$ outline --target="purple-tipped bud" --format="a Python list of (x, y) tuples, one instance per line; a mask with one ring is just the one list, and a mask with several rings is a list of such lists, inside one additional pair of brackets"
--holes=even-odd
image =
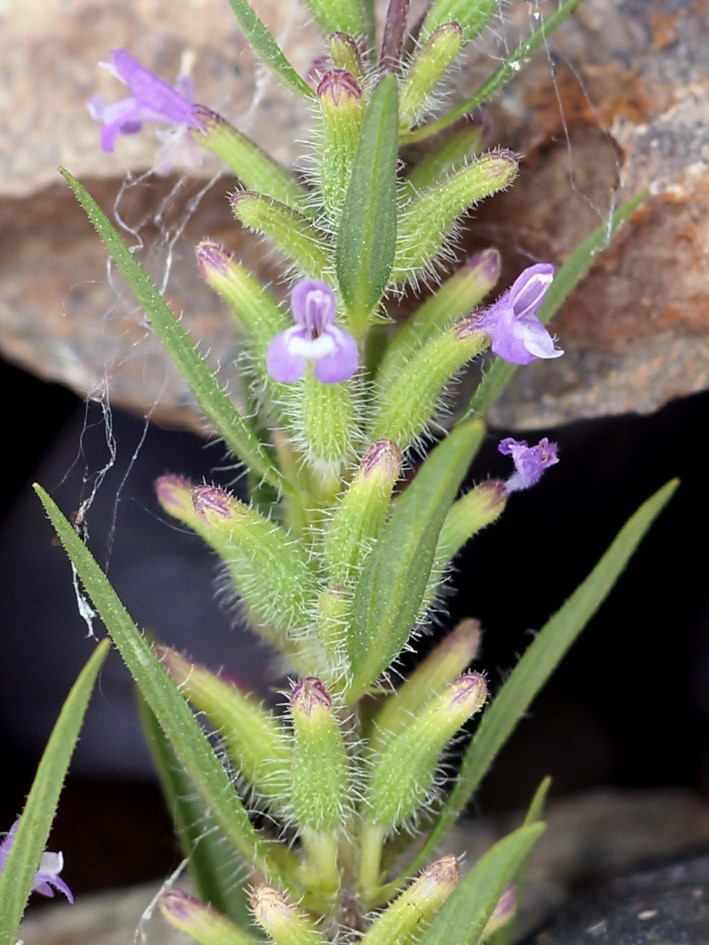
[(155, 487), (157, 499), (164, 509), (175, 516), (179, 516), (186, 511), (192, 511), (192, 483), (187, 479), (178, 475), (168, 474), (160, 477), (156, 480)]
[(325, 687), (320, 680), (313, 676), (308, 676), (299, 682), (292, 691), (290, 698), (291, 710), (309, 718), (316, 712), (323, 711), (329, 712), (332, 707), (332, 700)]
[[(160, 895), (159, 906), (162, 914), (169, 924), (178, 930), (185, 933), (198, 942), (203, 944), (229, 942), (235, 945), (247, 941), (240, 929), (228, 919), (210, 907), (188, 894), (176, 889), (171, 889)], [(248, 941), (252, 941), (249, 935)]]
[(400, 475), (402, 460), (402, 452), (393, 441), (386, 439), (379, 439), (371, 446), (363, 458), (360, 465), (360, 472), (365, 478), (375, 474), (382, 476), (388, 481), (395, 482)]
[(194, 510), (199, 517), (205, 520), (217, 518), (227, 520), (233, 517), (234, 509), (234, 500), (226, 491), (218, 487), (205, 485), (193, 487), (192, 494), (192, 499)]
[(346, 70), (356, 77), (361, 77), (364, 71), (361, 53), (357, 41), (349, 34), (341, 31), (337, 31), (330, 35), (330, 47), (332, 59), (336, 67)]
[(179, 921), (187, 920), (206, 907), (194, 897), (186, 893), (176, 889), (171, 889), (164, 893), (160, 896), (159, 905), (162, 912), (167, 916), (173, 917)]
[(501, 257), (499, 251), (494, 248), (486, 248), (486, 249), (472, 255), (467, 258), (465, 265), (468, 269), (479, 271), (482, 277), (487, 281), (494, 284), (499, 277), (501, 268)]
[(487, 698), (488, 690), (486, 680), (480, 673), (472, 672), (462, 675), (448, 687), (445, 693), (446, 699), (451, 708), (457, 710), (463, 708), (471, 715), (479, 711), (484, 705)]
[(295, 910), (292, 904), (277, 890), (269, 886), (259, 886), (250, 893), (250, 901), (256, 920), (267, 930), (277, 927), (293, 918)]
[(484, 500), (479, 511), (485, 513), (493, 511), (498, 506), (503, 506), (509, 493), (504, 481), (491, 479), (483, 482), (475, 486), (475, 493)]
[(485, 926), (482, 937), (482, 941), (486, 941), (496, 932), (510, 921), (514, 917), (517, 907), (517, 897), (515, 888), (509, 885), (498, 901), (488, 921)]
[(219, 243), (209, 240), (205, 240), (198, 244), (195, 251), (196, 259), (201, 274), (203, 278), (208, 279), (210, 272), (222, 273), (226, 271), (231, 258), (230, 256)]
[(359, 102), (362, 97), (362, 89), (352, 74), (342, 69), (332, 69), (324, 74), (317, 88), (317, 94), (324, 106), (345, 107), (352, 102)]
[(542, 438), (536, 446), (529, 447), (525, 440), (518, 441), (511, 437), (507, 437), (500, 442), (498, 449), (500, 453), (511, 456), (516, 470), (504, 483), (504, 487), (507, 494), (529, 488), (538, 482), (547, 468), (559, 462), (556, 443), (550, 442), (547, 437)]
[(456, 857), (451, 854), (435, 861), (422, 871), (415, 883), (418, 894), (429, 898), (432, 894), (439, 897), (442, 889), (446, 891), (446, 896), (457, 885), (460, 879), (460, 868)]
[(483, 335), (484, 333), (480, 328), (479, 323), (479, 319), (476, 313), (470, 313), (458, 321), (454, 327), (455, 337), (461, 341), (472, 337), (476, 335)]
[(329, 62), (328, 57), (323, 55), (315, 58), (304, 76), (309, 85), (316, 88), (320, 82), (323, 76), (329, 69)]

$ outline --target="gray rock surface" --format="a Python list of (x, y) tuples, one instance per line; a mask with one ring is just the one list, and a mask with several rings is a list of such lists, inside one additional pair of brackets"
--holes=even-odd
[[(527, 889), (520, 913), (519, 934), (523, 934), (566, 905), (574, 890), (620, 870), (629, 869), (652, 858), (674, 855), (699, 843), (709, 843), (709, 804), (691, 792), (680, 790), (642, 792), (592, 792), (550, 804), (546, 831), (537, 847), (529, 867)], [(87, 897), (72, 907), (62, 903), (44, 906), (25, 920), (21, 932), (25, 945), (130, 945), (138, 927), (146, 936), (135, 940), (142, 945), (179, 945), (185, 938), (170, 932), (159, 914), (139, 922), (160, 888), (150, 886)], [(461, 822), (446, 847), (457, 855), (464, 854), (469, 865), (498, 839), (518, 825), (522, 815)], [(698, 941), (665, 942), (661, 945), (701, 945)], [(631, 945), (630, 941), (603, 939), (609, 945)]]

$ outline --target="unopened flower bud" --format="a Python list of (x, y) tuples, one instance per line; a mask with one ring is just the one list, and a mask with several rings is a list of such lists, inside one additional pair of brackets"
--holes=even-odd
[(235, 218), (248, 229), (268, 237), (283, 254), (304, 272), (316, 278), (322, 278), (329, 265), (329, 260), (322, 245), (322, 234), (304, 214), (282, 202), (255, 192), (241, 191), (231, 197), (230, 204)]
[(230, 521), (238, 514), (239, 506), (224, 490), (218, 487), (206, 485), (195, 486), (192, 492), (192, 500), (196, 514), (206, 522), (218, 523), (222, 520)]
[(388, 512), (393, 488), (400, 475), (402, 458), (401, 452), (395, 443), (382, 437), (373, 444), (362, 459), (359, 469), (335, 512), (327, 532), (324, 548), (325, 563), (328, 575), (332, 582), (347, 586), (355, 579), (368, 552), (380, 534)]
[(350, 35), (341, 31), (336, 31), (330, 35), (330, 54), (335, 67), (346, 71), (359, 81), (364, 77), (364, 70), (361, 53), (357, 41)]
[(430, 340), (448, 328), (464, 315), (474, 309), (493, 288), (499, 277), (501, 265), (500, 253), (495, 249), (489, 248), (470, 256), (464, 265), (448, 278), (436, 292), (422, 303), (397, 330), (387, 349), (377, 372), (377, 382), (383, 389), (387, 388), (415, 354)]
[[(249, 271), (245, 266), (231, 257), (220, 244), (206, 239), (196, 247), (196, 259), (202, 278), (228, 303), (239, 330), (242, 344), (252, 355), (249, 365), (262, 383), (267, 386), (269, 377), (265, 365), (265, 355), (272, 338), (289, 327), (290, 321), (285, 311), (271, 294)], [(274, 400), (272, 387), (270, 400)]]
[(431, 264), (449, 236), (457, 218), (465, 211), (481, 200), (498, 192), (510, 185), (517, 173), (518, 161), (513, 152), (501, 149), (484, 155), (438, 183), (428, 188), (410, 202), (402, 214), (398, 225), (396, 255), (392, 277), (401, 284)]
[(415, 124), (423, 112), (429, 95), (439, 81), (450, 64), (454, 61), (461, 49), (462, 31), (457, 22), (449, 22), (438, 28), (418, 51), (402, 84), (400, 100), (400, 124), (402, 129), (407, 130)]
[(202, 106), (195, 106), (194, 113), (199, 129), (194, 135), (200, 144), (219, 158), (233, 173), (247, 189), (256, 191), (301, 211), (306, 211), (308, 206), (307, 192), (292, 174), (274, 160), (255, 143), (227, 122), (222, 116)]
[(366, 794), (370, 823), (386, 830), (400, 826), (425, 802), (434, 782), (436, 769), (442, 752), (457, 730), (483, 707), (487, 697), (487, 687), (484, 677), (472, 671), (461, 676), (435, 698), (374, 756), (370, 778)]
[(341, 109), (352, 108), (359, 108), (362, 98), (362, 89), (352, 74), (342, 69), (332, 69), (324, 73), (317, 89), (317, 94), (323, 108), (333, 112)]
[(506, 925), (512, 920), (516, 913), (517, 905), (517, 898), (514, 886), (509, 886), (502, 895), (498, 901), (491, 915), (486, 924), (481, 937), (481, 942), (487, 942), (498, 930)]
[(225, 917), (186, 893), (176, 889), (170, 889), (159, 897), (160, 912), (172, 927), (191, 936), (200, 945), (256, 945), (253, 936), (241, 929)]
[(385, 702), (374, 721), (373, 746), (378, 748), (404, 728), (423, 708), (430, 701), (467, 668), (476, 657), (480, 643), (480, 625), (477, 620), (468, 619), (463, 621), (438, 644)]
[(456, 858), (451, 854), (434, 862), (421, 873), (414, 881), (373, 923), (361, 940), (361, 945), (408, 945), (419, 940), (421, 934), (431, 920), (451, 894), (460, 880), (460, 871)]
[(192, 498), (192, 492), (193, 484), (187, 479), (179, 475), (168, 474), (159, 477), (155, 483), (156, 495), (159, 502), (165, 511), (184, 522), (194, 517)]
[(224, 741), (225, 746), (238, 771), (260, 795), (281, 801), (285, 800), (290, 775), (291, 749), (284, 730), (278, 720), (247, 691), (210, 672), (203, 666), (187, 659), (176, 651), (166, 647), (157, 647), (156, 654), (185, 697), (210, 720)]
[(440, 533), (436, 553), (436, 568), (442, 571), (469, 540), (482, 529), (496, 520), (505, 508), (508, 493), (504, 483), (499, 480), (488, 480), (474, 487), (453, 504), (447, 515)]
[(346, 794), (348, 783), (348, 762), (342, 734), (332, 706), (332, 698), (320, 680), (311, 676), (300, 681), (293, 689), (290, 700), (294, 736), (293, 757), (291, 774), (292, 804), (299, 825), (317, 833), (332, 833), (341, 827), (346, 803)]
[(430, 4), (419, 35), (421, 42), (427, 39), (442, 25), (455, 21), (461, 26), (463, 43), (468, 43), (483, 30), (493, 14), (498, 11), (498, 0), (433, 0)]
[(320, 132), (318, 142), (318, 161), (319, 183), (326, 212), (333, 222), (338, 222), (350, 179), (364, 116), (364, 103), (361, 87), (352, 74), (342, 69), (333, 69), (325, 74), (318, 86), (317, 93), (321, 108)]
[(325, 945), (325, 940), (308, 916), (300, 910), (284, 895), (272, 887), (264, 885), (255, 888), (250, 895), (251, 905), (256, 922), (263, 928), (276, 945)]
[(219, 487), (202, 485), (191, 488), (191, 510), (181, 504), (183, 498), (182, 487), (173, 481), (164, 482), (160, 479), (157, 490), (172, 501), (172, 505), (162, 504), (167, 511), (196, 531), (220, 556), (228, 567), (232, 578), (257, 627), (275, 642), (308, 625), (313, 601), (313, 578), (302, 547), (293, 543), (282, 528)]
[(483, 332), (467, 328), (467, 320), (464, 326), (456, 325), (435, 337), (422, 347), (406, 363), (387, 388), (379, 387), (379, 407), (373, 423), (372, 436), (392, 439), (402, 450), (409, 447), (424, 431), (434, 416), (445, 388), (467, 362), (481, 352), (488, 342)]

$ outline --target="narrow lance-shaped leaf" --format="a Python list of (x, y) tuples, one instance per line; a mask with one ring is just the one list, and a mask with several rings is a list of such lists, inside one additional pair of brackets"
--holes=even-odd
[[(646, 197), (644, 192), (625, 203), (615, 211), (609, 221), (605, 221), (581, 243), (557, 273), (545, 296), (544, 301), (537, 314), (543, 324), (548, 324), (572, 291), (590, 269), (597, 255), (611, 240), (617, 231)], [(497, 358), (488, 370), (461, 416), (461, 421), (475, 415), (484, 416), (516, 374), (517, 366)]]
[(355, 37), (363, 36), (366, 31), (364, 13), (361, 0), (306, 0), (307, 6), (325, 33), (330, 34), (339, 31)]
[(6, 862), (0, 873), (0, 945), (13, 945), (17, 940), (17, 933), (41, 858), (45, 848), (63, 784), (97, 675), (108, 652), (108, 641), (101, 641), (72, 687), (44, 751)]
[(366, 114), (342, 213), (336, 248), (336, 270), (340, 288), (349, 313), (349, 327), (357, 337), (366, 330), (369, 315), (378, 302), (386, 286), (393, 263), (396, 239), (396, 171), (398, 152), (398, 127), (397, 84), (394, 75), (384, 77), (375, 90)]
[(380, 539), (365, 563), (360, 580), (354, 594), (352, 608), (352, 627), (348, 642), (353, 679), (349, 697), (360, 696), (402, 649), (417, 620), (428, 584), (439, 532), (449, 508), (484, 435), (484, 425), (475, 421), (458, 428), (434, 449), (397, 503), (393, 514)]
[(229, 0), (230, 5), (245, 35), (258, 57), (262, 61), (287, 85), (298, 94), (306, 98), (313, 98), (314, 92), (299, 75), (283, 54), (278, 44), (247, 0)]
[(188, 859), (191, 877), (200, 898), (228, 917), (246, 924), (249, 915), (245, 889), (234, 881), (233, 868), (233, 853), (221, 830), (197, 793), (193, 782), (179, 761), (160, 724), (143, 697), (139, 695), (139, 708), (143, 732), (156, 768), (167, 807), (172, 817), (183, 854)]
[(541, 22), (539, 26), (530, 34), (477, 91), (472, 97), (468, 98), (438, 120), (418, 128), (402, 137), (402, 144), (408, 144), (429, 138), (471, 112), (511, 79), (515, 77), (526, 62), (546, 41), (559, 26), (570, 16), (582, 0), (564, 0), (558, 8)]
[[(542, 822), (543, 813), (551, 786), (551, 778), (547, 776), (541, 781), (534, 794), (525, 815), (522, 827)], [(512, 913), (507, 919), (503, 926), (497, 930), (489, 941), (491, 945), (509, 945), (514, 939), (517, 913), (514, 907)], [(515, 899), (518, 903), (522, 898), (526, 881), (529, 856), (520, 863), (513, 880), (514, 884), (513, 894)]]
[(150, 279), (137, 262), (108, 218), (84, 187), (66, 169), (60, 169), (62, 173), (114, 261), (134, 292), (154, 330), (185, 378), (204, 412), (231, 451), (265, 481), (276, 488), (288, 487), (251, 426), (243, 419), (186, 333)]
[(466, 752), (455, 784), (435, 826), (407, 873), (413, 873), (436, 847), (442, 835), (453, 823), (471, 798), (500, 750), (546, 681), (610, 592), (642, 539), (678, 486), (678, 480), (671, 480), (641, 506), (625, 524), (608, 549), (585, 580), (545, 625), (527, 649), (484, 715)]
[(520, 828), (497, 843), (481, 857), (463, 879), (443, 906), (419, 941), (419, 945), (477, 945), (486, 923), (505, 889), (513, 878), (544, 830), (544, 824), (534, 824)]
[(115, 591), (88, 549), (49, 495), (40, 486), (34, 486), (36, 491), (81, 581), (151, 710), (158, 719), (176, 754), (225, 835), (246, 861), (268, 876), (280, 875), (275, 860), (276, 848), (268, 847), (250, 821), (244, 806), (195, 717), (122, 604)]

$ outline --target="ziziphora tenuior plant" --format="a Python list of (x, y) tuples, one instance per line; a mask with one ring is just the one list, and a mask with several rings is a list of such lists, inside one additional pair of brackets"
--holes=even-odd
[[(112, 152), (120, 133), (136, 133), (148, 121), (162, 125), (158, 170), (194, 164), (202, 147), (218, 156), (239, 181), (230, 203), (238, 224), (271, 242), (284, 258), (284, 284), (269, 288), (219, 244), (207, 238), (196, 247), (196, 268), (233, 314), (244, 346), (239, 365), (248, 414), (239, 412), (103, 212), (70, 174), (63, 172), (165, 346), (183, 372), (213, 429), (248, 473), (249, 498), (172, 473), (157, 480), (157, 498), (165, 512), (200, 535), (221, 559), (252, 629), (284, 657), (291, 679), (282, 705), (271, 704), (172, 649), (147, 643), (82, 541), (46, 493), (36, 488), (91, 601), (136, 680), (146, 730), (192, 874), (195, 895), (172, 887), (159, 898), (166, 920), (203, 945), (362, 943), (366, 945), (468, 945), (509, 940), (518, 882), (541, 825), (545, 785), (538, 790), (523, 824), (471, 867), (436, 851), (535, 694), (601, 602), (675, 485), (667, 485), (632, 516), (589, 577), (542, 629), (490, 704), (485, 674), (472, 667), (481, 637), (476, 621), (466, 620), (442, 637), (406, 678), (398, 659), (425, 629), (460, 548), (558, 461), (556, 444), (504, 438), (498, 449), (511, 460), (507, 479), (486, 479), (461, 494), (461, 486), (485, 433), (483, 415), (518, 366), (563, 355), (545, 326), (608, 237), (639, 202), (629, 202), (587, 239), (558, 272), (545, 261), (530, 266), (500, 292), (500, 253), (493, 247), (461, 260), (457, 241), (465, 212), (514, 184), (520, 156), (501, 146), (490, 147), (481, 104), (510, 78), (579, 2), (563, 1), (469, 99), (446, 108), (443, 90), (454, 65), (498, 13), (498, 0), (433, 0), (411, 30), (407, 0), (390, 0), (378, 32), (373, 0), (307, 0), (308, 11), (326, 35), (326, 48), (305, 80), (294, 70), (247, 0), (230, 0), (244, 33), (268, 67), (312, 108), (312, 172), (301, 178), (277, 163), (225, 119), (196, 101), (185, 76), (171, 87), (124, 50), (113, 50), (108, 68), (129, 92), (114, 104), (94, 97), (89, 110), (102, 125), (102, 148)], [(61, 783), (105, 645), (77, 681), (52, 737), (23, 816), (0, 847), (0, 945), (12, 945), (29, 891), (71, 893), (59, 877), (61, 854), (42, 854)], [(453, 396), (460, 372), (489, 349), (490, 364), (470, 401)], [(419, 299), (406, 319), (394, 316), (402, 296)], [(450, 754), (473, 720), (473, 738)]]

